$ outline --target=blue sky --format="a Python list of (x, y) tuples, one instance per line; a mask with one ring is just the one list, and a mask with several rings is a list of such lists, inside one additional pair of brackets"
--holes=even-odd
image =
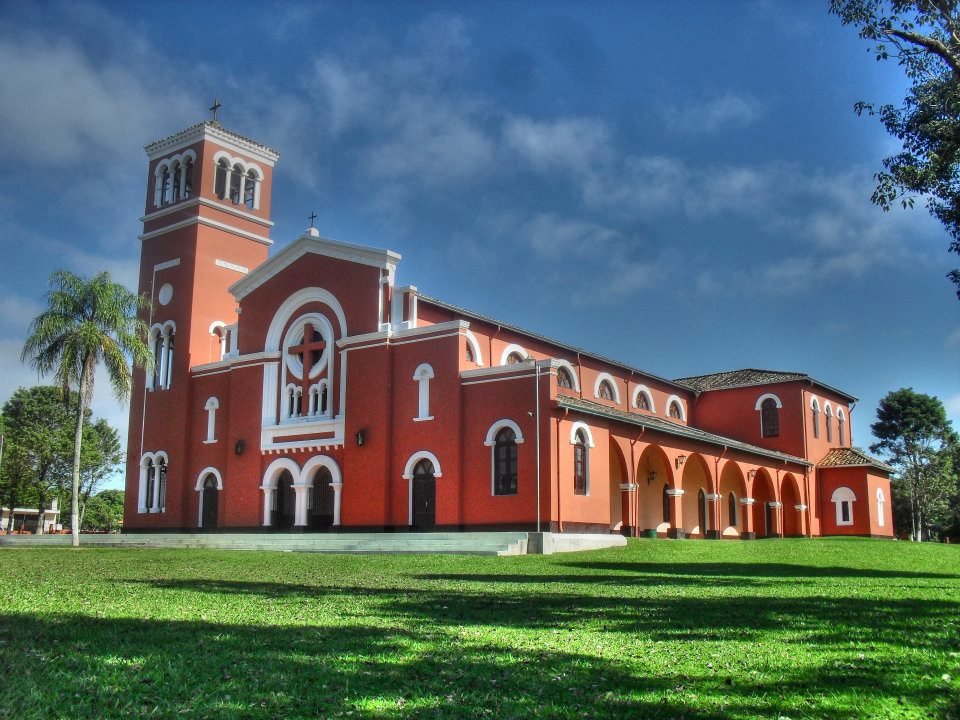
[[(875, 120), (853, 115), (855, 101), (900, 102), (906, 85), (893, 64), (876, 63), (854, 31), (827, 14), (826, 2), (679, 2), (543, 3), (265, 3), (239, 2), (5, 3), (0, 23), (0, 149), (7, 167), (0, 177), (0, 237), (5, 267), (0, 292), (0, 398), (37, 379), (18, 359), (28, 321), (40, 310), (47, 277), (58, 266), (89, 274), (105, 268), (134, 288), (146, 177), (145, 144), (205, 118), (214, 95), (221, 95), (223, 125), (279, 150), (274, 183), (274, 252), (302, 233), (313, 210), (324, 236), (396, 250), (404, 256), (397, 280), (423, 292), (672, 378), (742, 367), (800, 370), (862, 398), (853, 415), (854, 441), (867, 447), (877, 402), (886, 392), (906, 385), (942, 398), (952, 418), (960, 421), (960, 306), (944, 274), (955, 264), (944, 231), (921, 209), (883, 213), (871, 204), (872, 175), (897, 147)], [(94, 409), (126, 432), (125, 410), (113, 403), (101, 378)]]

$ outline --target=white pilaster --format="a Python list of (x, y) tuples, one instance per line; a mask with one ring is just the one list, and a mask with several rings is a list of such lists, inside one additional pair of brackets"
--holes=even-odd
[(273, 493), (275, 492), (275, 488), (268, 486), (260, 486), (264, 494), (264, 509), (263, 526), (268, 527), (271, 525), (271, 521)]
[(333, 525), (338, 527), (341, 523), (341, 502), (342, 482), (332, 482), (331, 486), (334, 492), (334, 508)]
[(305, 485), (293, 484), (293, 488), (295, 492), (295, 517), (294, 526), (299, 527), (305, 527), (308, 523), (308, 503), (309, 493), (311, 489), (311, 485)]

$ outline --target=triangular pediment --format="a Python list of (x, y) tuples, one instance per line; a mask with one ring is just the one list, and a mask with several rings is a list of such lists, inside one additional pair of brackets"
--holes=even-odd
[(306, 255), (313, 254), (359, 264), (393, 271), (402, 257), (393, 251), (352, 244), (321, 237), (308, 231), (267, 261), (255, 269), (242, 279), (232, 285), (229, 290), (239, 302), (242, 299)]

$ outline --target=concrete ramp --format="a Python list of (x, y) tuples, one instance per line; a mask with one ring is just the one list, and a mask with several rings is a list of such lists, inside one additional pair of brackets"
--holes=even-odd
[[(506, 532), (441, 532), (437, 533), (139, 533), (81, 535), (81, 547), (126, 548), (208, 548), (239, 550), (262, 550), (292, 552), (340, 553), (430, 553), (492, 555), (500, 556), (578, 551), (626, 545), (626, 539), (618, 535), (574, 535), (547, 533)], [(0, 535), (0, 547), (70, 546), (70, 535)]]

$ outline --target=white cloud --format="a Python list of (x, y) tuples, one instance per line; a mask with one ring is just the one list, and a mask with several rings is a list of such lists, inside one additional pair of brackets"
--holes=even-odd
[(509, 150), (517, 153), (540, 171), (564, 170), (582, 174), (588, 174), (593, 166), (606, 161), (612, 153), (609, 131), (603, 122), (592, 118), (576, 118), (551, 121), (537, 121), (523, 116), (508, 119), (503, 130), (504, 140)]
[(948, 398), (944, 403), (946, 409), (949, 416), (956, 419), (960, 418), (960, 394), (956, 394)]
[(750, 125), (762, 116), (762, 105), (757, 99), (750, 96), (727, 93), (720, 96), (681, 106), (675, 105), (666, 105), (661, 108), (661, 115), (666, 127), (677, 132), (692, 134), (713, 134), (729, 127), (741, 128)]
[(944, 345), (948, 349), (960, 349), (960, 328), (957, 328), (947, 335)]

